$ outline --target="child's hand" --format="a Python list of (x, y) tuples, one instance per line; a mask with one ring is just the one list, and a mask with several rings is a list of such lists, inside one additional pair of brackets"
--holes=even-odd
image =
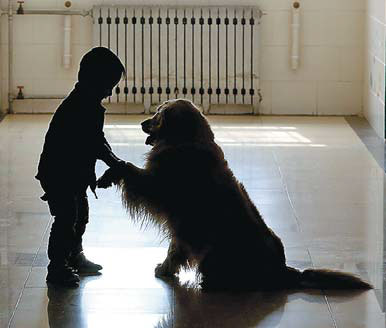
[(105, 189), (112, 186), (112, 169), (107, 169), (101, 177), (96, 181), (96, 185), (98, 188), (102, 188)]
[(102, 176), (96, 181), (96, 186), (99, 188), (103, 188), (105, 189), (112, 186), (112, 184), (117, 184), (121, 178), (125, 175), (125, 172), (127, 168), (127, 164), (123, 161), (118, 161), (115, 166), (110, 168), (106, 170)]
[(104, 173), (96, 182), (96, 186), (99, 188), (101, 188), (105, 189), (111, 187), (113, 183), (115, 183), (120, 179), (119, 174), (119, 170), (115, 169), (109, 168)]

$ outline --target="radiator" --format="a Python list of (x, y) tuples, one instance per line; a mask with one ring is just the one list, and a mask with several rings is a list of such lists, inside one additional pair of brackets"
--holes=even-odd
[(158, 104), (168, 99), (183, 98), (191, 100), (202, 107), (205, 113), (227, 111), (232, 112), (232, 108), (251, 113), (257, 113), (261, 97), (259, 86), (259, 28), (262, 12), (256, 7), (204, 7), (186, 8), (174, 7), (94, 6), (93, 11), (94, 26), (93, 33), (95, 46), (104, 46), (109, 48), (120, 58), (126, 69), (126, 76), (116, 88), (113, 95), (107, 101), (111, 103), (126, 104), (144, 104), (144, 110), (147, 114)]

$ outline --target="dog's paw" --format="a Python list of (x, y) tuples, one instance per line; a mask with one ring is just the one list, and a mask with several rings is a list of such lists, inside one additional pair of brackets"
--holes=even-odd
[(157, 265), (155, 269), (155, 277), (160, 278), (174, 278), (174, 273), (172, 273), (161, 263)]
[(118, 179), (118, 175), (116, 171), (110, 168), (109, 169), (105, 171), (103, 175), (96, 181), (96, 185), (98, 188), (102, 188), (105, 189), (111, 187), (114, 182)]
[(103, 176), (96, 181), (96, 186), (99, 188), (106, 189), (112, 186), (112, 181), (108, 179), (107, 180), (105, 176)]

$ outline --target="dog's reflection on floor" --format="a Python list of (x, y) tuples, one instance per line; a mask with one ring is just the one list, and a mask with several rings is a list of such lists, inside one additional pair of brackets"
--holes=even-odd
[[(149, 324), (149, 328), (222, 328), (273, 327), (279, 327), (286, 309), (286, 304), (300, 298), (309, 303), (313, 302), (324, 303), (324, 298), (320, 291), (312, 290), (297, 291), (293, 290), (286, 290), (267, 292), (203, 292), (195, 283), (189, 282), (182, 283), (177, 279), (163, 281), (163, 286), (168, 296), (170, 307), (168, 312), (155, 324)], [(47, 288), (48, 304), (47, 308), (49, 327), (53, 328), (62, 327), (90, 327), (88, 320), (90, 308), (85, 305), (84, 293), (87, 288), (69, 289)], [(129, 316), (104, 320), (117, 323), (121, 326), (127, 327), (132, 326)], [(333, 296), (353, 297), (358, 291), (339, 291)], [(129, 320), (126, 322), (119, 322), (120, 319)], [(144, 322), (141, 326), (145, 327)]]
[[(288, 296), (288, 292), (284, 291), (274, 292), (240, 292), (236, 293), (222, 292), (204, 292), (194, 284), (185, 283), (181, 285), (177, 280), (165, 282), (165, 288), (170, 289), (170, 294), (173, 298), (170, 311), (154, 328), (209, 327), (213, 328), (222, 327), (237, 327), (241, 328), (252, 327), (257, 327), (260, 323), (269, 324), (270, 327), (274, 327), (280, 322)], [(274, 311), (274, 315), (270, 316), (271, 315)]]
[[(232, 328), (236, 327), (240, 328), (255, 327), (280, 327), (287, 303), (300, 299), (308, 303), (325, 303), (324, 297), (320, 290), (284, 290), (265, 292), (204, 292), (197, 287), (197, 285), (189, 283), (181, 284), (177, 279), (170, 281), (165, 281), (165, 286), (169, 291), (173, 298), (170, 311), (154, 328), (181, 328), (185, 327), (194, 328)], [(344, 298), (351, 297), (361, 293), (359, 290), (350, 291), (345, 290), (341, 291), (331, 291), (332, 295)]]

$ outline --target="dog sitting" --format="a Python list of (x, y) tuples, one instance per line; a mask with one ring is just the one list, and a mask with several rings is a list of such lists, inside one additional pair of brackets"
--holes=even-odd
[(224, 153), (214, 140), (214, 135), (206, 119), (192, 102), (186, 100), (178, 99), (166, 102), (159, 106), (155, 115), (141, 123), (143, 131), (148, 135), (145, 143), (153, 147), (147, 155), (145, 167), (139, 168), (128, 162), (122, 169), (108, 169), (98, 181), (98, 187), (106, 188), (114, 184), (120, 187), (124, 205), (133, 217), (141, 221), (150, 221), (158, 225), (171, 241), (166, 259), (155, 268), (156, 277), (171, 277), (178, 273), (181, 268), (196, 266), (201, 276), (201, 285), (206, 290), (267, 290), (291, 288), (350, 289), (368, 289), (372, 286), (351, 274), (328, 270), (308, 269), (302, 272), (287, 266), (283, 245), (280, 239), (266, 224), (241, 183), (235, 178), (224, 157)]

